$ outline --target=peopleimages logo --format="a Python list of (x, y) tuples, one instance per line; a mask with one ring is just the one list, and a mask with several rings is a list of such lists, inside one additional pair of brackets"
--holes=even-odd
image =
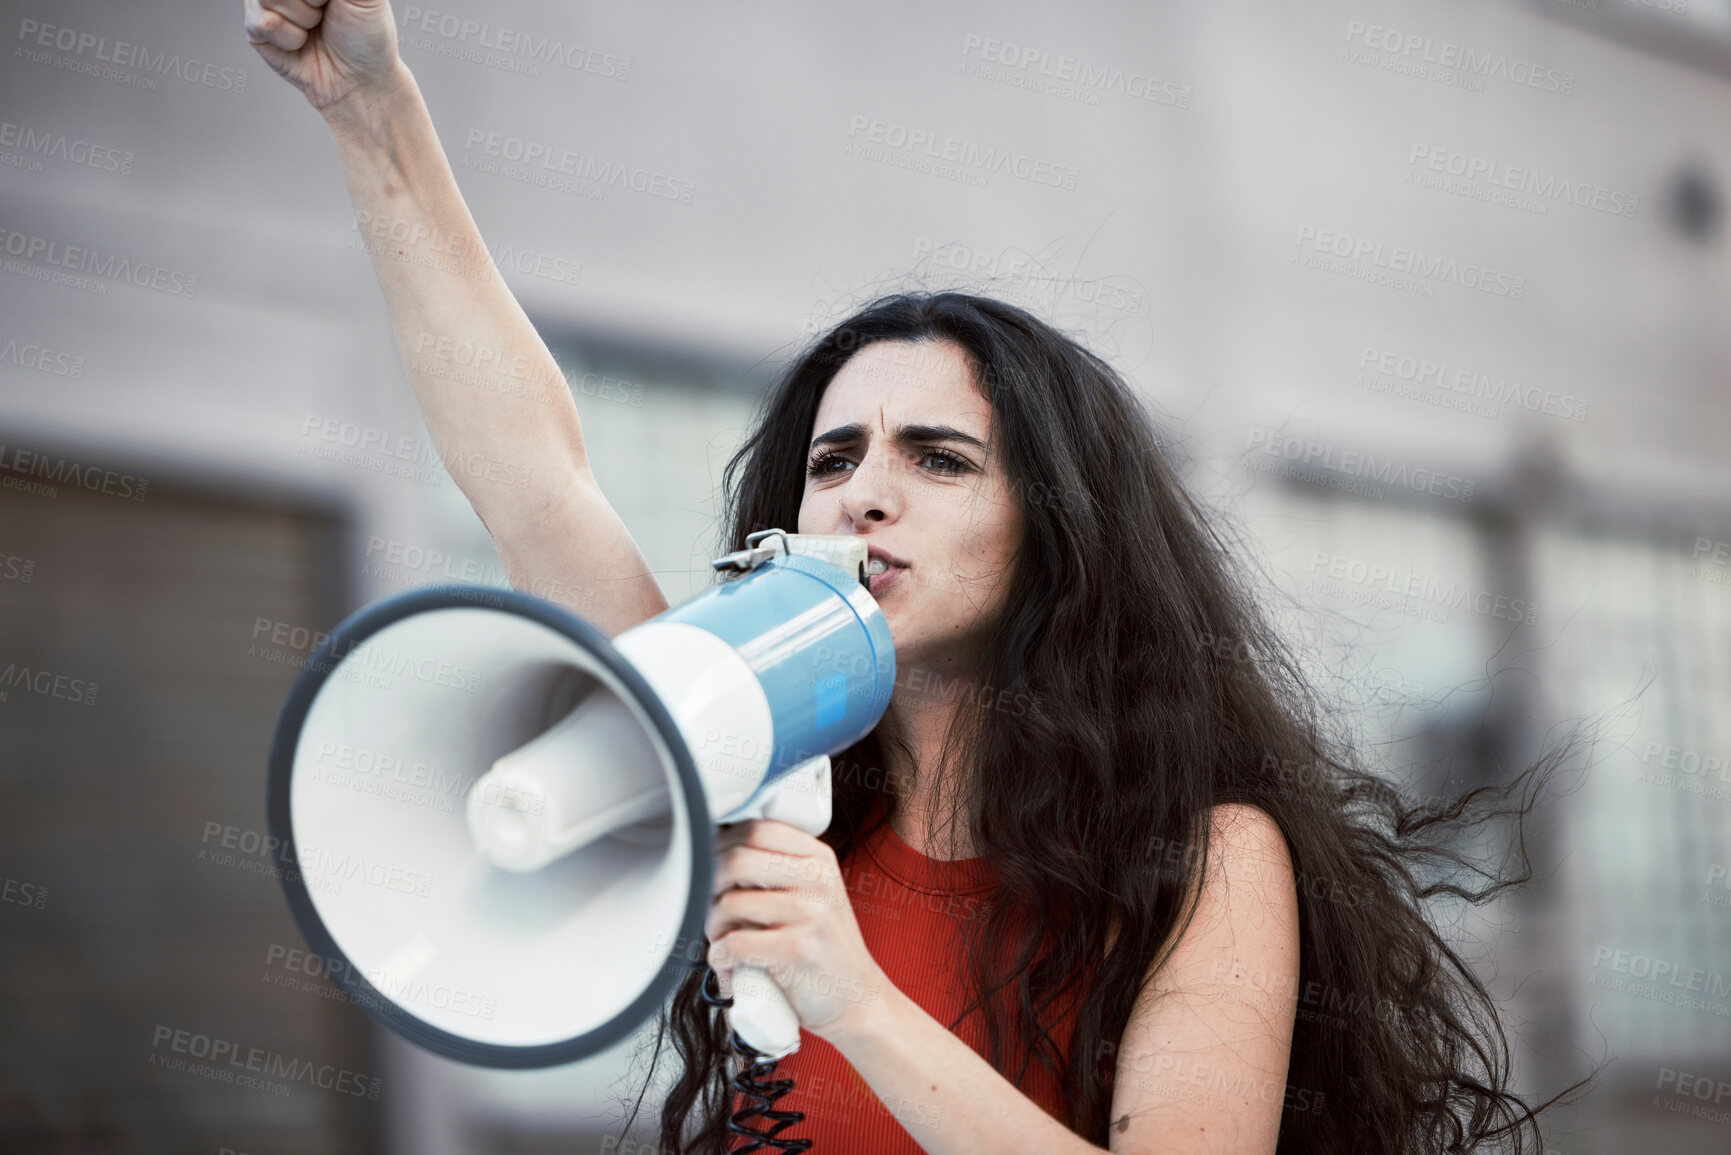
[(1413, 468), (1392, 459), (1354, 450), (1344, 450), (1312, 440), (1286, 435), (1265, 427), (1253, 427), (1248, 432), (1246, 452), (1260, 448), (1262, 456), (1276, 458), (1300, 468), (1316, 468), (1324, 473), (1369, 481), (1392, 488), (1403, 488), (1469, 503), (1475, 490), (1474, 480), (1421, 467)]
[(1423, 390), (1429, 388), (1444, 394), (1460, 395), (1437, 401), (1442, 407), (1494, 418), (1501, 408), (1520, 408), (1565, 420), (1586, 421), (1590, 403), (1572, 395), (1520, 384), (1506, 377), (1493, 378), (1489, 374), (1426, 357), (1364, 344), (1357, 361), (1360, 372), (1353, 383), (1381, 392), (1429, 400)]
[(501, 176), (562, 191), (600, 196), (605, 188), (615, 186), (654, 197), (684, 204), (693, 203), (695, 182), (661, 171), (600, 158), (549, 143), (472, 127), (465, 135), (465, 153), (460, 166), (474, 171)]
[(964, 36), (962, 73), (1093, 105), (1099, 105), (1101, 92), (1127, 96), (1133, 99), (1185, 109), (1190, 107), (1193, 88), (1143, 72), (1099, 64), (1075, 56), (1061, 55), (1004, 40), (970, 33)]
[(1062, 164), (1009, 149), (985, 146), (953, 136), (942, 136), (931, 129), (855, 114), (851, 119), (844, 154), (943, 175), (946, 168), (962, 172), (981, 188), (987, 175), (997, 172), (1033, 183), (1074, 190), (1079, 172), (1076, 166)]
[(22, 369), (32, 370), (58, 376), (81, 377), (86, 361), (83, 356), (53, 350), (38, 344), (28, 343), (20, 344), (16, 339), (6, 338), (0, 345), (0, 365), (12, 365)]
[[(41, 159), (45, 158), (129, 176), (135, 159), (134, 153), (110, 146), (70, 137), (66, 134), (0, 120), (0, 149), (17, 149), (21, 158), (31, 163), (18, 166), (41, 172)], [(14, 163), (1, 155), (0, 163)]]
[(408, 263), (461, 275), (473, 275), (484, 258), (502, 272), (513, 271), (561, 283), (578, 284), (583, 269), (580, 263), (558, 255), (533, 251), (502, 243), (475, 244), (469, 235), (440, 229), (422, 223), (360, 210), (355, 217), (356, 235), (349, 240), (350, 247), (360, 247), (373, 256), (393, 257)]
[[(529, 75), (539, 76), (539, 64), (550, 64), (622, 81), (629, 79), (632, 59), (558, 39), (409, 5), (405, 7), (401, 25), (406, 33), (438, 37), (450, 44), (452, 50), (444, 51), (432, 44), (410, 40), (409, 47), (423, 48), (479, 63), (513, 63)], [(482, 50), (498, 55), (488, 57)]]
[(7, 700), (6, 690), (20, 690), (88, 706), (95, 704), (99, 687), (97, 682), (76, 678), (38, 667), (13, 662), (0, 669), (0, 701)]
[[(1386, 249), (1382, 241), (1307, 225), (1301, 226), (1294, 243), (1301, 250), (1293, 254), (1293, 262), (1308, 267), (1415, 290), (1426, 296), (1434, 295), (1435, 283), (1446, 282), (1468, 289), (1517, 300), (1523, 299), (1527, 280), (1521, 276), (1399, 245)], [(1318, 259), (1303, 251), (1306, 247), (1325, 256)]]
[(45, 908), (48, 891), (47, 887), (0, 875), (0, 902), (18, 905), (40, 910)]
[[(45, 454), (0, 443), (0, 473), (5, 475), (0, 484), (7, 488), (17, 488), (56, 497), (58, 485), (75, 485), (86, 490), (137, 501), (145, 500), (149, 486), (149, 480), (96, 466), (85, 466), (66, 458), (52, 458)], [(41, 482), (28, 481), (24, 478), (40, 478)]]
[(1473, 587), (1470, 583), (1454, 580), (1446, 581), (1402, 567), (1314, 550), (1309, 569), (1313, 577), (1311, 585), (1323, 592), (1343, 593), (1352, 600), (1361, 601), (1367, 597), (1352, 597), (1353, 591), (1329, 588), (1343, 584), (1360, 587), (1359, 592), (1372, 599), (1379, 594), (1391, 595), (1393, 599), (1440, 608), (1468, 608), (1483, 616), (1535, 625), (1538, 607), (1531, 602)]
[(1635, 218), (1640, 203), (1637, 196), (1587, 182), (1575, 181), (1553, 174), (1543, 174), (1530, 167), (1514, 166), (1491, 158), (1421, 143), (1415, 143), (1410, 147), (1408, 179), (1430, 173), (1459, 178), (1462, 185), (1477, 187), (1487, 197), (1505, 190), (1531, 195), (1541, 212), (1548, 212), (1548, 203), (1558, 201), (1616, 216)]
[[(130, 283), (138, 287), (189, 298), (197, 297), (198, 276), (113, 254), (103, 254), (89, 247), (65, 244), (57, 240), (0, 228), (0, 252), (24, 262), (36, 261), (56, 269), (66, 269), (110, 281)], [(8, 267), (7, 271), (23, 272), (27, 265), (16, 269)]]
[(362, 855), (334, 851), (323, 847), (300, 845), (296, 850), (297, 860), (303, 871), (336, 880), (361, 882), (374, 887), (428, 898), (433, 880), (431, 875), (407, 869), (401, 866), (367, 858)]
[(970, 248), (957, 242), (940, 242), (920, 236), (914, 243), (914, 260), (928, 266), (991, 279), (998, 290), (1026, 289), (1028, 297), (1043, 300), (1070, 300), (1093, 306), (1102, 312), (1129, 315), (1140, 311), (1144, 302), (1143, 292), (1126, 278), (1075, 278), (1056, 272), (1035, 255), (1016, 248), (1007, 248), (995, 254)]
[[(80, 60), (54, 59), (40, 49), (51, 49), (126, 69), (133, 69), (156, 76), (172, 76), (189, 83), (226, 91), (244, 92), (247, 84), (247, 72), (163, 51), (153, 52), (147, 47), (68, 27), (53, 25), (26, 18), (21, 20), (17, 40), (24, 44), (18, 51), (33, 62), (72, 65), (72, 71), (99, 72), (107, 79), (134, 79), (123, 73), (109, 76), (116, 69), (98, 69), (91, 63), (79, 68)], [(148, 76), (135, 79), (149, 80)]]
[[(300, 668), (304, 666), (386, 690), (393, 684), (383, 675), (412, 677), (426, 683), (473, 693), (478, 691), (484, 676), (481, 672), (411, 652), (382, 647), (375, 636), (358, 642), (348, 637), (332, 647), (316, 666), (311, 666), (313, 655), (330, 637), (325, 632), (257, 616), (252, 634), (255, 644), (249, 647), (247, 656)], [(269, 644), (287, 648), (272, 650), (258, 640), (267, 636)]]
[[(302, 427), (303, 440), (297, 452), (379, 473), (409, 478), (424, 484), (442, 484), (445, 473), (459, 482), (466, 478), (519, 488), (530, 485), (534, 467), (488, 457), (478, 453), (465, 454), (453, 447), (441, 451), (430, 438), (401, 435), (337, 418), (307, 414)], [(443, 467), (444, 472), (425, 467), (435, 463)], [(318, 445), (315, 436), (327, 444)]]
[(1398, 72), (1410, 72), (1425, 79), (1439, 79), (1481, 92), (1485, 80), (1497, 80), (1565, 95), (1574, 94), (1574, 72), (1542, 66), (1531, 61), (1496, 52), (1485, 52), (1465, 45), (1356, 20), (1348, 20), (1346, 34), (1348, 59)]
[[(253, 1072), (265, 1077), (307, 1084), (340, 1093), (377, 1100), (383, 1080), (329, 1064), (317, 1064), (256, 1047), (243, 1047), (233, 1041), (159, 1024), (153, 1030), (151, 1065), (176, 1069), (192, 1069), (196, 1073), (223, 1077), (222, 1081), (234, 1082), (243, 1072)], [(206, 1069), (188, 1068), (185, 1062), (170, 1056), (184, 1055), (196, 1060), (209, 1060)]]
[[(1731, 996), (1731, 976), (1686, 965), (1678, 961), (1600, 945), (1595, 948), (1592, 966), (1596, 972), (1602, 963), (1609, 963), (1608, 970), (1616, 974), (1663, 984), (1690, 993), (1698, 992), (1715, 999)], [(1623, 989), (1626, 984), (1618, 984), (1601, 974), (1596, 973), (1589, 977), (1589, 985)], [(1723, 1016), (1731, 1008), (1714, 1011)]]
[[(384, 997), (397, 1002), (416, 1002), (439, 1010), (492, 1021), (497, 1011), (497, 1000), (475, 992), (427, 980), (419, 975), (399, 975), (383, 968), (358, 968), (341, 956), (326, 956), (273, 943), (267, 947), (265, 977), (273, 986), (341, 1000), (380, 1011), (388, 1004), (356, 988), (361, 977)], [(330, 979), (330, 984), (320, 983), (317, 979)], [(277, 971), (298, 972), (286, 975)]]

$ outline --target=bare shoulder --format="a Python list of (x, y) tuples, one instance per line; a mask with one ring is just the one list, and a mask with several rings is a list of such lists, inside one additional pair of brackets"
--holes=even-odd
[(1259, 807), (1233, 802), (1212, 807), (1207, 875), (1203, 882), (1203, 907), (1219, 908), (1227, 901), (1255, 896), (1266, 900), (1272, 907), (1297, 910), (1296, 878), (1290, 848), (1283, 832), (1273, 817)]
[(1211, 808), (1211, 840), (1229, 855), (1282, 861), (1290, 865), (1290, 853), (1284, 834), (1273, 817), (1261, 808), (1243, 803), (1226, 803)]
[(1298, 933), (1298, 899), (1296, 878), (1289, 846), (1278, 824), (1267, 812), (1255, 806), (1234, 803), (1215, 806), (1210, 811), (1210, 830), (1204, 875), (1189, 879), (1185, 905), (1195, 904), (1172, 953), (1158, 969), (1162, 981), (1157, 985), (1169, 989), (1172, 983), (1196, 983), (1204, 977), (1216, 980), (1232, 976), (1220, 973), (1220, 960), (1244, 949), (1260, 963), (1296, 968)]

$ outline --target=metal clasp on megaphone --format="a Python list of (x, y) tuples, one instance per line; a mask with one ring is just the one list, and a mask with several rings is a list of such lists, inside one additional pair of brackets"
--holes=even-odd
[(723, 574), (724, 580), (742, 576), (779, 555), (814, 557), (856, 575), (862, 586), (869, 588), (866, 566), (869, 560), (866, 540), (855, 535), (790, 534), (780, 529), (769, 529), (747, 535), (747, 549), (730, 553), (714, 560), (711, 566)]

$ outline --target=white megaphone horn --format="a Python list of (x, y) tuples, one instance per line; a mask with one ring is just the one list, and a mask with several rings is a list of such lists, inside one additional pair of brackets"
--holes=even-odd
[[(769, 816), (818, 835), (830, 824), (830, 757), (870, 732), (888, 706), (896, 669), (888, 625), (866, 586), (863, 538), (764, 531), (747, 538), (748, 549), (715, 561), (730, 579), (608, 640), (596, 627), (557, 605), (510, 590), (455, 586), (419, 590), (372, 604), (341, 623), (308, 659), (281, 713), (271, 748), (267, 808), (289, 906), (324, 970), (374, 1019), (426, 1049), (472, 1064), (514, 1069), (576, 1061), (614, 1045), (655, 1014), (699, 955), (711, 897), (715, 825)], [(798, 1049), (798, 1020), (779, 988), (760, 969), (735, 969), (732, 1030), (767, 1059)]]

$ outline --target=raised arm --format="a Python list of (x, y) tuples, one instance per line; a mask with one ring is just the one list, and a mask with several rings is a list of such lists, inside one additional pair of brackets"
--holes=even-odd
[(398, 346), (438, 455), (488, 529), (511, 582), (573, 608), (612, 636), (668, 607), (638, 546), (599, 488), (587, 460), (577, 408), (559, 367), (493, 265), (461, 195), (417, 85), (400, 55), (388, 0), (245, 0), (247, 36), (266, 62), (305, 95), (333, 132), (361, 233), (390, 312)]

